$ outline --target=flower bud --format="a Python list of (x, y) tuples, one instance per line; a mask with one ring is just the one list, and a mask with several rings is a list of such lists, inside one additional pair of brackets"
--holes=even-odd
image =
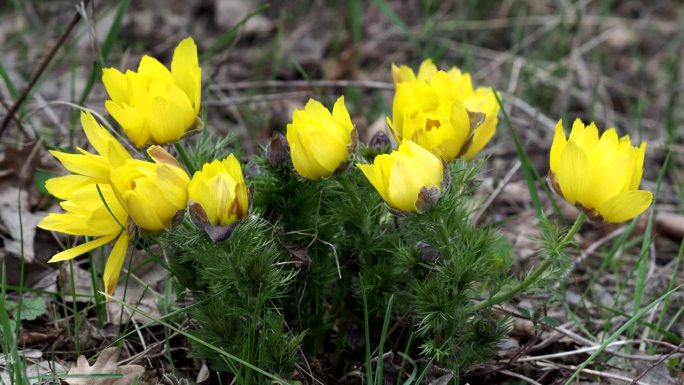
[(272, 137), (267, 149), (267, 158), (272, 165), (278, 167), (285, 165), (290, 159), (290, 148), (286, 138), (280, 133), (275, 133)]
[(383, 131), (377, 131), (371, 138), (367, 146), (378, 153), (384, 153), (388, 152), (391, 147), (391, 143), (389, 138)]
[(110, 99), (105, 102), (106, 109), (121, 126), (123, 130), (135, 146), (141, 147), (148, 143), (162, 144), (179, 140), (186, 132), (195, 128), (202, 123), (198, 120), (201, 96), (201, 69), (198, 63), (197, 48), (192, 38), (186, 38), (175, 48), (170, 71), (154, 58), (146, 55), (141, 59), (137, 72), (128, 70), (125, 74), (114, 68), (104, 68), (102, 79)]
[(151, 146), (147, 152), (154, 159), (155, 163), (134, 159), (130, 159), (113, 169), (111, 174), (112, 186), (122, 205), (131, 218), (141, 229), (149, 231), (159, 231), (171, 227), (175, 216), (186, 207), (188, 195), (187, 191), (190, 180), (187, 174), (169, 153), (158, 146)]
[(443, 162), (424, 148), (408, 140), (404, 140), (394, 152), (377, 156), (372, 165), (366, 164), (358, 164), (360, 169), (390, 207), (401, 211), (412, 212), (424, 212), (436, 203), (441, 193), (447, 188), (449, 179)]
[(635, 217), (647, 209), (652, 204), (652, 192), (638, 189), (642, 178), (646, 142), (642, 142), (639, 147), (632, 146), (628, 135), (619, 139), (615, 128), (607, 129), (599, 138), (598, 129), (593, 122), (587, 126), (578, 118), (573, 124), (570, 136), (566, 139), (562, 121), (558, 122), (550, 153), (550, 166), (549, 179), (554, 190), (567, 201), (586, 213), (589, 218), (598, 221), (617, 223), (623, 222)]
[(304, 110), (296, 110), (293, 115), (293, 121), (287, 127), (286, 137), (290, 147), (291, 159), (295, 170), (302, 176), (309, 179), (318, 179), (327, 177), (345, 166), (354, 150), (356, 142), (356, 133), (347, 110), (344, 104), (344, 99), (342, 95), (336, 102), (331, 113), (318, 101), (310, 99), (305, 106)]
[(188, 187), (189, 205), (189, 211), (191, 219), (196, 226), (204, 230), (214, 242), (226, 239), (232, 231), (236, 222), (247, 215), (249, 207), (248, 191), (245, 185), (241, 168), (237, 158), (231, 153), (227, 158), (222, 161), (217, 160), (204, 164), (201, 170), (195, 173)]

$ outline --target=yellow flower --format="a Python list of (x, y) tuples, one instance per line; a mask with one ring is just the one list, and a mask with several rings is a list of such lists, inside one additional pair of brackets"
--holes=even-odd
[(397, 84), (393, 104), (393, 121), (387, 121), (397, 142), (407, 139), (413, 141), (446, 161), (450, 161), (463, 154), (471, 132), (471, 121), (464, 104), (463, 98), (459, 96), (454, 81), (443, 71), (438, 71), (429, 82), (420, 80)]
[(344, 104), (344, 97), (340, 96), (332, 108), (332, 114), (318, 101), (310, 99), (305, 106), (304, 110), (296, 110), (293, 115), (293, 122), (287, 125), (286, 137), (290, 147), (291, 160), (296, 171), (302, 176), (309, 179), (317, 179), (330, 176), (347, 163), (354, 148), (356, 135), (350, 116)]
[(242, 218), (247, 214), (248, 206), (248, 195), (240, 165), (235, 155), (231, 154), (222, 161), (217, 160), (204, 164), (201, 171), (197, 171), (190, 182), (188, 189), (188, 196), (190, 201), (199, 204), (203, 210), (206, 218), (212, 226), (223, 226), (228, 225)]
[(109, 184), (88, 183), (73, 190), (70, 194), (69, 199), (60, 203), (65, 213), (50, 213), (38, 223), (38, 227), (51, 231), (56, 231), (72, 235), (93, 237), (94, 239), (56, 254), (47, 262), (56, 262), (72, 259), (94, 249), (107, 244), (117, 238), (108, 258), (103, 276), (106, 293), (113, 294), (125, 257), (128, 245), (127, 222), (128, 216), (118, 200)]
[(442, 161), (425, 149), (409, 140), (404, 140), (397, 149), (389, 154), (377, 155), (372, 165), (366, 164), (359, 164), (358, 166), (369, 181), (380, 194), (388, 205), (398, 210), (423, 212), (436, 201), (448, 182)]
[(639, 147), (632, 147), (629, 135), (619, 138), (614, 128), (607, 129), (599, 138), (597, 127), (593, 122), (586, 127), (580, 119), (576, 119), (573, 124), (570, 136), (566, 139), (562, 121), (558, 121), (550, 154), (550, 179), (552, 187), (569, 202), (581, 209), (592, 219), (616, 223), (624, 222), (640, 214), (648, 208), (652, 201), (652, 192), (643, 190), (638, 190), (642, 176), (646, 142), (642, 142)]
[[(498, 121), (499, 104), (496, 99), (495, 92), (491, 87), (483, 87), (473, 88), (471, 77), (469, 73), (460, 71), (457, 67), (453, 67), (446, 72), (453, 81), (453, 86), (461, 98), (466, 109), (471, 112), (476, 112), (484, 114), (485, 118), (481, 125), (477, 126), (472, 133), (472, 142), (463, 156), (468, 159), (472, 159), (491, 139), (495, 133)], [(419, 81), (430, 82), (439, 71), (430, 58), (422, 62), (416, 75), (411, 68), (405, 65), (398, 66), (392, 64), (392, 73), (395, 84)]]
[(110, 98), (105, 104), (106, 109), (119, 124), (134, 145), (140, 147), (149, 142), (160, 144), (177, 141), (189, 130), (196, 126), (197, 117), (200, 109), (201, 87), (201, 69), (198, 63), (197, 48), (192, 38), (186, 38), (175, 48), (170, 71), (154, 58), (146, 55), (141, 59), (137, 72), (128, 70), (125, 74), (114, 68), (104, 68), (102, 79)]
[(68, 175), (49, 179), (46, 183), (46, 190), (56, 197), (63, 200), (68, 199), (75, 190), (86, 185), (96, 183), (110, 183), (110, 158), (128, 159), (132, 157), (126, 150), (105, 128), (101, 126), (89, 112), (81, 112), (81, 123), (88, 140), (97, 153), (96, 155), (78, 147), (79, 154), (67, 153), (53, 150), (49, 152), (58, 159), (65, 168), (73, 173)]
[(187, 174), (172, 156), (159, 146), (151, 146), (147, 151), (155, 163), (134, 159), (128, 159), (114, 168), (111, 174), (112, 187), (121, 204), (134, 222), (141, 228), (148, 231), (159, 231), (170, 227), (172, 220), (177, 213), (185, 208), (188, 196), (187, 189), (190, 181)]

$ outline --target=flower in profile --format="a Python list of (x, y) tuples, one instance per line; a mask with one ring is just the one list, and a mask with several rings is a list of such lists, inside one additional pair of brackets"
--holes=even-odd
[(105, 103), (106, 109), (121, 126), (133, 144), (140, 148), (147, 143), (162, 144), (179, 140), (185, 133), (200, 124), (197, 117), (200, 109), (201, 87), (201, 69), (198, 63), (197, 48), (192, 38), (186, 38), (178, 44), (174, 52), (170, 71), (154, 58), (146, 55), (140, 61), (137, 72), (128, 70), (125, 74), (114, 68), (104, 68), (102, 79), (110, 98)]
[[(473, 87), (470, 73), (460, 71), (457, 67), (453, 67), (446, 72), (453, 81), (452, 85), (463, 100), (464, 107), (470, 112), (484, 114), (484, 121), (479, 125), (471, 123), (471, 127), (475, 127), (472, 133), (471, 142), (463, 156), (468, 159), (474, 158), (478, 152), (482, 150), (491, 139), (495, 133), (498, 122), (499, 104), (496, 98), (495, 91), (490, 87)], [(430, 82), (439, 71), (430, 58), (421, 63), (417, 74), (409, 67), (405, 65), (397, 66), (392, 64), (392, 76), (395, 84), (419, 81)]]
[(81, 255), (94, 249), (108, 244), (116, 238), (117, 239), (107, 259), (103, 276), (106, 294), (113, 294), (126, 254), (129, 239), (127, 229), (128, 215), (118, 200), (109, 184), (88, 183), (72, 190), (67, 200), (61, 202), (60, 205), (65, 212), (61, 213), (50, 213), (38, 223), (38, 227), (51, 231), (55, 231), (77, 236), (86, 236), (95, 238), (91, 240), (55, 254), (48, 262), (55, 262), (69, 260)]
[(638, 189), (642, 176), (646, 142), (642, 142), (638, 147), (631, 146), (629, 134), (619, 138), (615, 128), (608, 129), (599, 138), (598, 129), (593, 122), (587, 126), (579, 119), (575, 119), (569, 138), (565, 135), (562, 120), (557, 123), (554, 139), (550, 152), (550, 167), (549, 178), (553, 189), (567, 201), (586, 213), (589, 218), (595, 220), (616, 223), (624, 222), (640, 214), (648, 208), (652, 201), (652, 192)]
[(216, 160), (204, 164), (201, 170), (196, 172), (193, 176), (188, 187), (188, 192), (190, 217), (195, 225), (205, 231), (215, 242), (225, 239), (232, 231), (236, 222), (247, 215), (249, 203), (247, 190), (240, 165), (236, 157), (232, 153), (222, 161)]
[(310, 99), (303, 110), (294, 111), (292, 123), (287, 125), (286, 137), (289, 144), (292, 163), (296, 171), (302, 176), (309, 179), (318, 179), (327, 177), (346, 166), (348, 162), (356, 144), (356, 133), (349, 114), (344, 103), (344, 97), (340, 96), (333, 106), (332, 113), (316, 100)]
[(375, 157), (373, 164), (358, 164), (358, 166), (369, 181), (380, 194), (387, 204), (393, 208), (401, 211), (416, 212), (424, 212), (435, 203), (448, 184), (448, 177), (443, 162), (430, 152), (409, 140), (404, 140), (395, 151)]
[(159, 231), (171, 227), (174, 218), (180, 211), (185, 209), (188, 195), (187, 191), (190, 180), (186, 172), (172, 156), (162, 148), (158, 146), (151, 146), (147, 151), (148, 155), (153, 159), (155, 163), (134, 159), (129, 159), (119, 163), (111, 172), (111, 181), (113, 189), (122, 206), (131, 218), (141, 229), (149, 231)]
[(72, 235), (93, 237), (94, 239), (56, 254), (48, 262), (56, 262), (72, 259), (96, 248), (107, 244), (117, 238), (106, 263), (104, 275), (105, 290), (108, 294), (112, 294), (116, 286), (128, 245), (128, 216), (115, 195), (111, 186), (110, 169), (114, 163), (124, 162), (132, 158), (126, 149), (103, 127), (95, 119), (90, 113), (84, 111), (81, 115), (81, 123), (88, 141), (95, 150), (95, 154), (78, 147), (79, 154), (75, 154), (58, 151), (50, 151), (71, 174), (49, 179), (45, 185), (48, 192), (64, 202), (59, 203), (65, 212), (61, 213), (49, 213), (37, 226), (46, 230), (61, 232)]
[(50, 194), (62, 200), (69, 199), (75, 190), (88, 184), (101, 183), (110, 183), (110, 158), (127, 159), (133, 158), (115, 137), (97, 122), (90, 112), (82, 112), (80, 118), (84, 132), (90, 144), (95, 149), (96, 155), (81, 148), (77, 148), (78, 154), (62, 152), (54, 150), (50, 151), (71, 174), (49, 179), (46, 183), (46, 188)]

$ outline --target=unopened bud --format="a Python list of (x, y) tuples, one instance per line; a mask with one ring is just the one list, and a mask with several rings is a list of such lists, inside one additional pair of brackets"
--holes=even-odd
[(390, 151), (391, 143), (389, 138), (383, 131), (378, 131), (373, 135), (368, 144), (368, 147), (372, 149), (378, 153), (386, 153)]
[(290, 149), (289, 145), (285, 136), (279, 133), (275, 133), (271, 139), (267, 149), (267, 157), (270, 163), (274, 166), (278, 167), (282, 166), (286, 164), (290, 161)]

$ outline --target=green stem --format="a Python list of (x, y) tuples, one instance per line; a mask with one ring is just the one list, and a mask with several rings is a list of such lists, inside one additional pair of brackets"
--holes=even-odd
[(187, 169), (191, 177), (195, 172), (195, 169), (193, 164), (189, 157), (188, 156), (180, 142), (175, 142), (174, 145), (175, 149), (177, 150), (178, 154), (181, 159), (181, 161)]
[[(479, 303), (474, 307), (474, 311), (478, 311), (509, 300), (519, 293), (525, 290), (538, 280), (540, 276), (544, 273), (553, 262), (552, 258), (547, 258), (544, 262), (527, 275), (523, 281), (507, 291), (494, 295), (487, 300)], [(559, 243), (559, 245), (563, 246), (572, 240), (574, 236), (581, 227), (586, 218), (584, 213), (580, 212), (575, 222), (568, 232)]]

